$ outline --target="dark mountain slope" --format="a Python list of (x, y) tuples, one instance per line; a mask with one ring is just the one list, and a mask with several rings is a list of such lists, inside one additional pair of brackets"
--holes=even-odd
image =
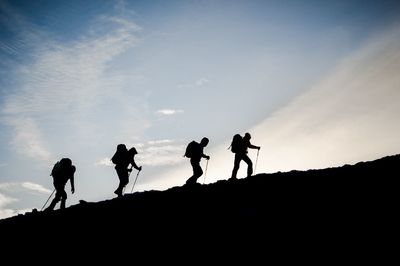
[(0, 221), (0, 233), (3, 237), (21, 235), (49, 237), (62, 232), (62, 236), (74, 235), (75, 238), (92, 243), (100, 236), (104, 239), (119, 239), (125, 234), (134, 236), (136, 240), (148, 241), (155, 238), (180, 238), (208, 240), (230, 235), (264, 239), (311, 239), (315, 240), (345, 238), (349, 241), (357, 240), (357, 242), (377, 237), (381, 234), (390, 234), (397, 204), (394, 200), (395, 182), (399, 175), (400, 155), (396, 155), (369, 162), (363, 162), (353, 165), (318, 170), (282, 172), (271, 174), (261, 174), (247, 178), (233, 181), (219, 181), (214, 184), (176, 187), (163, 191), (149, 191), (125, 195), (124, 197), (95, 203), (83, 203), (49, 213), (39, 212), (16, 216)]

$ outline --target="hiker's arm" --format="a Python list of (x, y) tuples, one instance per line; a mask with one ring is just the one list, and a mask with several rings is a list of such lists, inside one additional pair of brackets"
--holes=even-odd
[(142, 167), (143, 166), (138, 167), (135, 162), (136, 161), (132, 160), (131, 163), (132, 166), (139, 171), (141, 171)]
[(202, 157), (208, 160), (210, 159), (210, 156), (203, 154), (202, 153)]
[(71, 192), (74, 193), (75, 192), (74, 181), (74, 177), (73, 175), (70, 179), (71, 188)]
[(257, 146), (250, 144), (248, 147), (252, 149), (258, 149), (259, 151), (260, 147), (261, 146)]
[(75, 192), (74, 179), (74, 174), (76, 170), (76, 167), (74, 166), (72, 166), (72, 171), (70, 179), (71, 188), (71, 192), (73, 193)]

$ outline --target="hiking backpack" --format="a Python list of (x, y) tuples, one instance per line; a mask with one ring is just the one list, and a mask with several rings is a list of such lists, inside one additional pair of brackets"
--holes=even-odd
[(196, 150), (198, 143), (194, 141), (192, 141), (187, 145), (186, 150), (184, 156), (184, 157), (191, 158), (195, 155), (196, 151)]
[(62, 168), (60, 163), (59, 161), (55, 163), (52, 169), (50, 176), (53, 176), (53, 178), (57, 178), (62, 172)]
[[(57, 181), (60, 181), (65, 179), (66, 177), (67, 179), (74, 175), (75, 171), (76, 171), (76, 167), (74, 166), (69, 158), (64, 158), (59, 161), (55, 163), (52, 169), (50, 176), (53, 176), (53, 179)], [(66, 162), (67, 160), (67, 164), (66, 166)]]
[(237, 153), (243, 150), (243, 139), (240, 134), (235, 134), (232, 140), (230, 148), (233, 153)]
[(127, 153), (126, 148), (124, 144), (120, 144), (117, 146), (117, 150), (111, 159), (111, 160), (114, 164), (118, 165), (122, 163), (123, 163), (125, 156), (126, 158)]

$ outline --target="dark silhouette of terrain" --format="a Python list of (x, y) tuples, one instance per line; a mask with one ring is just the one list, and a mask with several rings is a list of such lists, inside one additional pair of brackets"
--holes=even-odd
[[(112, 243), (117, 242), (125, 235), (133, 243), (144, 243), (148, 241), (178, 241), (179, 244), (213, 240), (224, 242), (241, 237), (251, 238), (256, 243), (270, 241), (277, 245), (287, 242), (300, 246), (309, 241), (313, 241), (315, 245), (340, 242), (341, 247), (369, 243), (385, 235), (392, 234), (394, 218), (398, 209), (394, 199), (397, 193), (395, 184), (400, 172), (400, 154), (372, 161), (319, 170), (281, 172), (270, 174), (260, 174), (243, 179), (218, 181), (214, 184), (174, 187), (164, 191), (149, 191), (127, 194), (122, 197), (95, 203), (82, 201), (78, 204), (65, 209), (51, 212), (34, 212), (0, 220), (0, 233), (4, 241), (6, 235), (17, 236), (38, 236), (46, 240), (59, 233), (72, 239), (94, 244), (100, 239), (111, 239)], [(248, 245), (252, 242), (246, 242), (241, 245)], [(179, 242), (183, 238), (188, 242)]]

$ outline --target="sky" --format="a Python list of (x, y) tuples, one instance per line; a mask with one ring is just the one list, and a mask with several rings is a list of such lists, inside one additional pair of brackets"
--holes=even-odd
[[(249, 155), (256, 167), (256, 173), (324, 168), (370, 160), (399, 153), (400, 149), (400, 7), (400, 1), (267, 1), (199, 1), (101, 1), (0, 0), (0, 219), (42, 207), (53, 190), (50, 172), (54, 163), (64, 157), (71, 158), (77, 169), (75, 176), (75, 194), (71, 194), (69, 184), (65, 187), (68, 194), (67, 206), (77, 204), (79, 200), (98, 201), (115, 197), (113, 192), (118, 185), (118, 178), (110, 160), (120, 142), (137, 148), (136, 162), (143, 167), (133, 191), (160, 190), (184, 184), (191, 172), (189, 161), (183, 157), (185, 147), (190, 141), (208, 137), (210, 141), (204, 152), (211, 156), (206, 173), (197, 182), (208, 183), (229, 178), (233, 167), (233, 154), (227, 149), (234, 134), (252, 133), (251, 143), (262, 147), (257, 160), (257, 151), (250, 150)], [(246, 165), (242, 162), (238, 177), (245, 178)], [(135, 170), (125, 191), (131, 193)]]

